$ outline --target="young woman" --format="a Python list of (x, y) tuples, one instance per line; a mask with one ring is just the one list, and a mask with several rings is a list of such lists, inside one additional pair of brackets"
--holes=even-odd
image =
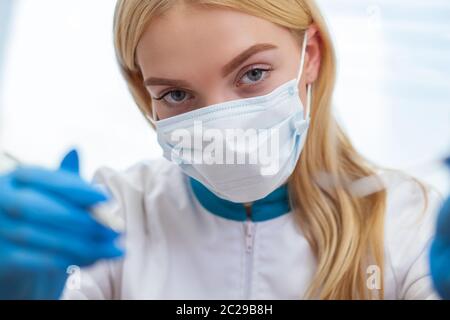
[[(137, 105), (157, 131), (165, 159), (140, 163), (125, 172), (118, 172), (105, 168), (98, 171), (95, 181), (107, 188), (118, 204), (115, 213), (126, 221), (125, 255), (122, 259), (102, 262), (84, 270), (68, 283), (63, 297), (70, 299), (298, 299), (427, 299), (436, 297), (431, 284), (427, 259), (437, 201), (437, 195), (404, 174), (377, 169), (359, 155), (333, 117), (331, 108), (336, 65), (332, 43), (324, 21), (314, 0), (244, 0), (118, 0), (114, 27), (116, 52), (120, 67)], [(255, 130), (257, 139), (245, 147), (233, 145), (222, 135), (226, 129)], [(265, 147), (273, 147), (265, 167), (260, 161), (239, 163), (222, 162), (217, 155), (231, 151), (248, 157), (265, 154)], [(40, 188), (50, 189), (69, 206), (80, 206), (75, 195), (62, 191), (71, 182), (57, 183), (53, 179)], [(217, 143), (214, 153), (205, 153), (205, 144), (178, 143), (184, 135), (199, 136), (196, 126), (202, 127), (201, 136)], [(98, 259), (121, 255), (109, 251), (81, 261), (87, 266)], [(36, 186), (31, 173), (22, 172), (13, 178)], [(65, 177), (70, 160), (66, 160), (58, 174)], [(81, 204), (85, 208), (101, 200), (96, 199)], [(194, 157), (201, 151), (203, 163)]]

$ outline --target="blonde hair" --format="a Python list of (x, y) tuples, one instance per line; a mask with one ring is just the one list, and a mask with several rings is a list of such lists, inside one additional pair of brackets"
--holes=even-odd
[[(294, 0), (290, 1), (270, 0), (185, 0), (184, 3), (226, 7), (257, 16), (289, 29), (301, 39), (304, 35), (304, 31), (314, 22), (320, 32), (322, 55), (319, 75), (314, 84), (311, 113), (311, 124), (304, 150), (289, 181), (290, 198), (296, 218), (311, 247), (317, 262), (317, 270), (305, 295), (306, 298), (323, 299), (371, 299), (384, 297), (383, 281), (384, 249), (383, 236), (386, 194), (384, 190), (360, 198), (351, 192), (344, 182), (352, 181), (373, 175), (375, 169), (357, 153), (344, 133), (339, 127), (332, 115), (331, 103), (335, 82), (336, 65), (333, 45), (325, 22), (314, 0)], [(117, 4), (114, 27), (115, 45), (118, 62), (132, 94), (141, 111), (146, 115), (152, 114), (151, 99), (143, 83), (143, 78), (139, 67), (135, 60), (136, 50), (139, 40), (152, 19), (183, 0), (119, 0)], [(377, 265), (381, 271), (381, 288), (377, 290), (368, 290), (366, 283), (366, 270), (371, 265)], [(322, 173), (326, 173), (334, 183), (331, 189), (320, 183), (318, 177)]]

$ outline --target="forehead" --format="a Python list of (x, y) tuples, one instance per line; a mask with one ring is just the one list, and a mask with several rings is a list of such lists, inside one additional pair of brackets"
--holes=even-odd
[(271, 43), (281, 47), (295, 45), (294, 37), (289, 30), (264, 19), (241, 12), (224, 8), (187, 6), (177, 5), (164, 14), (153, 20), (144, 33), (139, 43), (136, 54), (138, 62), (143, 70), (144, 74), (151, 70), (153, 74), (167, 73), (168, 68), (178, 67), (182, 64), (197, 68), (207, 65), (222, 65), (251, 46), (258, 43)]

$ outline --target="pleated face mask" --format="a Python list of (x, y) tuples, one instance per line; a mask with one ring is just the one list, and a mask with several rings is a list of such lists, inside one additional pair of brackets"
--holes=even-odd
[(234, 202), (244, 203), (262, 199), (286, 182), (294, 170), (304, 145), (310, 121), (309, 116), (311, 97), (311, 85), (308, 85), (307, 108), (301, 102), (298, 88), (304, 65), (307, 38), (305, 34), (297, 78), (285, 83), (266, 95), (230, 101), (216, 104), (154, 122), (157, 131), (158, 141), (163, 150), (165, 158), (178, 164), (185, 173), (200, 182), (218, 197)]

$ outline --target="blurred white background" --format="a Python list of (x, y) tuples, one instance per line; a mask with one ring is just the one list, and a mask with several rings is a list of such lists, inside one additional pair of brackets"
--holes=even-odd
[[(105, 165), (119, 169), (123, 169), (143, 159), (159, 157), (161, 153), (154, 134), (141, 115), (130, 96), (116, 66), (112, 41), (112, 20), (115, 0), (0, 0), (0, 23), (7, 21), (2, 16), (13, 3), (10, 33), (3, 62), (3, 84), (0, 96), (0, 142), (3, 148), (26, 162), (55, 167), (63, 153), (73, 146), (81, 150), (83, 175), (89, 178), (97, 167)], [(450, 153), (450, 0), (400, 0), (396, 1), (340, 0), (319, 0), (335, 41), (338, 57), (338, 84), (335, 97), (336, 115), (349, 134), (355, 145), (366, 157), (384, 166), (405, 170), (431, 183), (444, 192), (449, 190), (449, 177), (442, 168), (434, 169), (428, 163)], [(0, 46), (3, 38), (0, 31)]]

